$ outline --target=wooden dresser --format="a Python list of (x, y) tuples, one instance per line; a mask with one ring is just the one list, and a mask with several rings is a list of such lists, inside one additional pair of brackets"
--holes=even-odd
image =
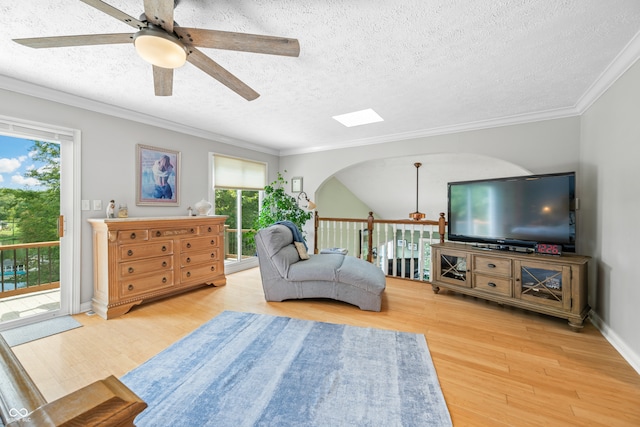
[(92, 309), (106, 320), (125, 314), (134, 306), (150, 300), (206, 285), (220, 286), (227, 284), (224, 272), (224, 224), (226, 216), (186, 216), (176, 217), (108, 219), (89, 219), (93, 231), (94, 291)]

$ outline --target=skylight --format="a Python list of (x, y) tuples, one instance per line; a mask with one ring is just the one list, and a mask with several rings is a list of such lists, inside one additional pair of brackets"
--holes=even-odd
[(336, 120), (342, 124), (347, 127), (351, 127), (373, 123), (383, 121), (383, 119), (372, 109), (367, 109), (359, 111), (331, 117)]

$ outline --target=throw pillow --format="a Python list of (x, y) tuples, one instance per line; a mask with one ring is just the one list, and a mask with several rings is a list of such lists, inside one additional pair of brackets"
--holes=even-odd
[(301, 260), (306, 260), (310, 258), (309, 254), (308, 254), (303, 242), (293, 241), (295, 242), (293, 242), (297, 250)]

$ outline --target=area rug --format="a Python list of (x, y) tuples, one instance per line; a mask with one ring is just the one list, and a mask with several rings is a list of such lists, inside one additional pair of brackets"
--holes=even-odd
[(83, 325), (70, 316), (62, 316), (35, 323), (15, 328), (1, 332), (8, 345), (12, 347), (49, 336), (77, 328)]
[(226, 311), (121, 378), (122, 382), (148, 404), (148, 408), (135, 419), (137, 427), (166, 425), (177, 426), (333, 426), (451, 426), (451, 419), (431, 359), (424, 335), (301, 320), (284, 317)]

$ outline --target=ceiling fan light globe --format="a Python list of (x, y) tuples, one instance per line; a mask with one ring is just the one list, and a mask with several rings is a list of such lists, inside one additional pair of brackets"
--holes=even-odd
[(187, 52), (184, 46), (174, 37), (162, 31), (150, 29), (144, 29), (135, 34), (134, 39), (134, 45), (139, 56), (148, 62), (156, 66), (170, 69), (179, 68), (185, 64), (187, 56)]

